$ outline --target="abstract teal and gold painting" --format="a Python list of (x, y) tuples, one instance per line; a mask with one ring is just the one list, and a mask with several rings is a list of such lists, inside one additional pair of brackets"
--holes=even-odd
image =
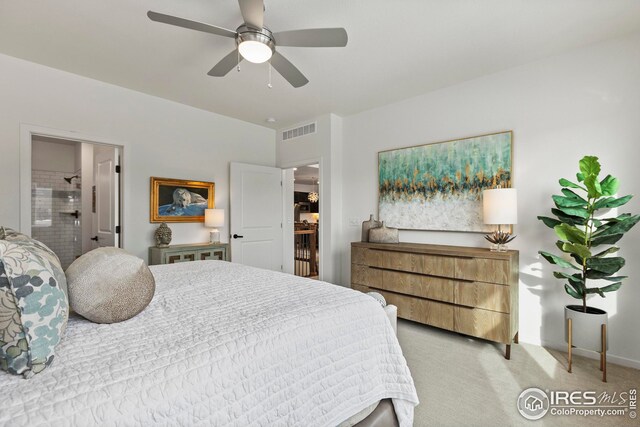
[(486, 189), (511, 187), (512, 173), (512, 131), (412, 147), (379, 152), (379, 218), (388, 226), (403, 229), (453, 231), (487, 232), (492, 230), (491, 226), (484, 225), (482, 215), (482, 191)]

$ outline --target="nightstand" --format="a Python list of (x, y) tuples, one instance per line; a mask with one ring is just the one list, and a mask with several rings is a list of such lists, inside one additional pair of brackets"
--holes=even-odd
[(167, 247), (159, 248), (154, 246), (149, 248), (149, 265), (166, 264), (204, 260), (217, 260), (230, 261), (230, 249), (228, 243), (224, 243), (208, 244), (194, 244), (172, 245)]

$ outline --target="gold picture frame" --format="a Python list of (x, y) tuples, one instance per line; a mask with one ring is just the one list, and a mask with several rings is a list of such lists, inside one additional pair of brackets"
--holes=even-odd
[(154, 177), (150, 177), (150, 223), (171, 222), (204, 222), (204, 209), (215, 208), (215, 183), (210, 182)]

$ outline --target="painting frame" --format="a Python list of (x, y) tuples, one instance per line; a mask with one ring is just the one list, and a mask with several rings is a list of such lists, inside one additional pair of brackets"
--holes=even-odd
[[(441, 141), (378, 151), (378, 218), (388, 226), (406, 230), (464, 232), (477, 233), (486, 233), (494, 230), (495, 226), (485, 225), (482, 220), (482, 190), (496, 187), (507, 188), (513, 187), (513, 149), (514, 143), (513, 130), (505, 130), (496, 132)], [(415, 193), (416, 174), (428, 174), (432, 171), (416, 170), (411, 178), (408, 174), (407, 162), (403, 163), (406, 172), (395, 178), (394, 185), (398, 185), (398, 178), (404, 200), (398, 200), (396, 187), (390, 190), (388, 162), (393, 155), (408, 150), (415, 152), (456, 152), (452, 145), (458, 145), (457, 149), (465, 149), (465, 143), (469, 145), (466, 150), (475, 154), (469, 159), (455, 158), (460, 164), (466, 160), (464, 170), (448, 176), (448, 183), (452, 192), (440, 192), (439, 204), (431, 204), (429, 199), (434, 193), (428, 193), (424, 187), (419, 189), (423, 193)], [(492, 163), (487, 171), (498, 170), (493, 174), (501, 179), (487, 182), (486, 175), (479, 173), (480, 183), (469, 170), (469, 162), (473, 165), (479, 158), (484, 161), (491, 156), (495, 156), (500, 149), (498, 167)], [(445, 196), (456, 195), (453, 188), (461, 187), (468, 192), (463, 194), (466, 209), (459, 209), (459, 205), (447, 206)], [(434, 187), (431, 180), (429, 190), (441, 188), (438, 172), (430, 176), (438, 183)], [(433, 216), (447, 217), (446, 221), (431, 220), (428, 209), (434, 209)], [(458, 185), (460, 180), (471, 187), (468, 177), (473, 177), (473, 189)], [(451, 224), (453, 218), (461, 216), (469, 216), (458, 223)], [(416, 209), (419, 202), (418, 195), (422, 198), (423, 205), (420, 211)], [(420, 218), (416, 220), (409, 218), (412, 214)], [(408, 183), (410, 188), (410, 194), (405, 191)], [(451, 154), (447, 154), (446, 161), (450, 160)], [(437, 170), (443, 169), (438, 165)], [(408, 205), (413, 202), (413, 206)]]
[[(157, 177), (150, 177), (150, 223), (157, 223), (167, 222), (176, 223), (204, 223), (204, 209), (213, 209), (215, 206), (215, 182), (199, 181)], [(205, 203), (198, 203), (197, 210), (202, 210), (202, 215), (184, 215), (182, 214), (170, 215), (163, 211), (167, 204), (167, 191), (180, 188), (186, 189), (191, 193), (195, 193), (206, 199), (206, 206)]]

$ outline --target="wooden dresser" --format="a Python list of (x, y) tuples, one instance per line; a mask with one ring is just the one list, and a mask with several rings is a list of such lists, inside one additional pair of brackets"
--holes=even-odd
[(149, 248), (149, 265), (178, 263), (182, 262), (206, 260), (218, 260), (229, 261), (229, 244), (225, 243), (221, 243), (213, 244), (206, 243), (202, 244), (194, 244), (172, 245), (164, 248), (152, 247)]
[(510, 359), (510, 344), (518, 340), (518, 287), (519, 255), (517, 251), (495, 252), (482, 248), (403, 243), (389, 244), (354, 242), (351, 248), (351, 287), (364, 292), (375, 291), (381, 293), (389, 303), (398, 306), (398, 317), (480, 338), (506, 344), (506, 358)]

